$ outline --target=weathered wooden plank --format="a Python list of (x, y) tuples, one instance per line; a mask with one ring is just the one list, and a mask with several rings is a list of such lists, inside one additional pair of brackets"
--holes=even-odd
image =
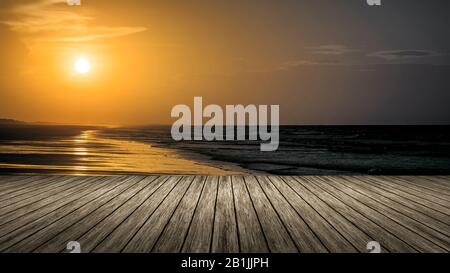
[[(421, 176), (419, 177), (426, 179), (424, 180), (430, 181), (433, 185), (434, 186), (438, 188), (441, 188), (447, 191), (450, 190), (450, 176)], [(414, 176), (409, 176), (412, 178), (414, 178)]]
[[(272, 182), (283, 194), (290, 202), (297, 212), (302, 217), (314, 234), (307, 233), (302, 236), (301, 242), (307, 243), (308, 247), (307, 252), (322, 252), (322, 244), (331, 252), (337, 253), (348, 252), (365, 252), (366, 243), (371, 240), (368, 236), (330, 207), (296, 181), (295, 178), (285, 177), (269, 177)], [(316, 237), (320, 238), (320, 241), (314, 240)], [(307, 230), (306, 227), (302, 227), (301, 230)]]
[(208, 177), (204, 180), (192, 177), (162, 176), (151, 182), (154, 177), (91, 177), (29, 176), (4, 178), (0, 176), (0, 252), (64, 252), (67, 241), (75, 240), (81, 243), (83, 252), (202, 252), (219, 252), (223, 253), (244, 252), (368, 252), (365, 248), (368, 241), (379, 241), (384, 252), (450, 252), (450, 221), (448, 191), (450, 176), (418, 177), (375, 177), (369, 176), (353, 177), (349, 176), (339, 177)]
[(17, 187), (31, 182), (32, 181), (38, 180), (47, 177), (42, 175), (38, 176), (39, 175), (31, 176), (7, 176), (3, 175), (0, 182), (0, 191), (4, 191), (5, 190), (12, 187)]
[[(284, 191), (283, 193), (289, 195), (285, 198), (281, 192), (272, 184), (268, 177), (259, 176), (257, 179), (260, 185), (284, 224), (289, 232), (293, 240), (300, 252), (305, 253), (315, 252), (324, 253), (328, 252), (327, 249), (316, 235), (310, 226), (304, 221), (301, 209), (297, 212), (295, 208), (300, 208), (303, 204), (299, 205), (302, 201), (300, 197)], [(287, 187), (284, 183), (285, 182), (273, 177), (271, 179), (275, 180), (274, 184), (283, 184), (279, 186), (284, 189)]]
[[(101, 242), (133, 213), (137, 209), (147, 200), (152, 197), (155, 192), (162, 186), (167, 179), (167, 177), (158, 177), (153, 181), (144, 189), (133, 197), (114, 212), (103, 219), (97, 224), (79, 238), (76, 240), (82, 245), (82, 252), (91, 252), (93, 248)], [(64, 245), (61, 249), (57, 250), (61, 252), (65, 251)], [(146, 180), (151, 180), (155, 177), (147, 177)], [(40, 249), (36, 250), (39, 252)]]
[[(118, 199), (120, 205), (123, 201), (122, 198), (126, 200), (135, 194), (147, 184), (139, 182), (142, 181), (142, 177), (134, 177), (132, 176), (125, 179), (122, 184), (121, 184), (110, 191), (103, 193), (87, 203), (79, 207), (74, 210), (68, 209), (59, 213), (54, 213), (53, 216), (56, 220), (42, 229), (34, 233), (3, 251), (12, 253), (21, 252), (32, 252), (37, 248), (48, 241), (55, 236), (69, 227), (77, 224), (79, 220), (85, 217), (91, 213), (97, 210), (109, 202), (114, 198)], [(86, 226), (80, 225), (80, 229)]]
[(117, 177), (107, 181), (105, 178), (100, 179), (100, 182), (92, 186), (82, 190), (77, 194), (72, 195), (66, 199), (50, 204), (42, 209), (26, 215), (5, 225), (0, 226), (0, 251), (2, 251), (41, 229), (54, 222), (65, 215), (78, 208), (88, 203), (92, 200), (111, 190), (119, 186), (126, 180), (122, 177)]
[(439, 212), (440, 212), (448, 216), (450, 216), (450, 209), (447, 208), (435, 202), (422, 197), (420, 194), (412, 194), (402, 190), (399, 187), (393, 186), (393, 184), (386, 183), (386, 181), (384, 181), (377, 177), (367, 177), (368, 181), (368, 183), (372, 183), (373, 184), (378, 185), (385, 190), (406, 198), (414, 202), (421, 204)]
[(54, 181), (54, 184), (49, 187), (38, 189), (34, 191), (27, 194), (22, 195), (13, 197), (7, 200), (1, 201), (0, 206), (0, 215), (4, 214), (5, 208), (10, 207), (17, 209), (27, 204), (33, 203), (42, 199), (59, 194), (61, 192), (69, 188), (73, 187), (77, 185), (82, 182), (86, 180), (78, 177), (61, 177)]
[[(345, 185), (353, 189), (358, 191), (363, 194), (380, 202), (388, 206), (393, 210), (397, 210), (405, 215), (407, 215), (412, 218), (416, 219), (422, 223), (449, 236), (450, 236), (450, 217), (446, 217), (444, 214), (444, 220), (440, 220), (439, 217), (436, 217), (436, 212), (425, 207), (420, 205), (411, 205), (411, 202), (405, 201), (402, 202), (398, 196), (393, 194), (387, 193), (381, 189), (372, 186), (367, 183), (364, 183), (364, 180), (348, 178), (342, 178), (345, 179)], [(445, 220), (447, 220), (449, 224), (445, 224)]]
[(348, 194), (337, 191), (330, 185), (324, 181), (322, 177), (316, 177), (310, 181), (340, 199), (342, 202), (347, 204), (379, 225), (415, 248), (419, 251), (428, 252), (442, 252), (443, 250), (434, 243), (426, 239), (395, 221), (374, 209), (362, 203)]
[(60, 202), (58, 201), (63, 200), (68, 201), (67, 197), (69, 196), (73, 198), (73, 195), (79, 193), (80, 190), (87, 189), (92, 186), (91, 181), (94, 181), (96, 179), (87, 179), (85, 180), (81, 180), (79, 184), (74, 187), (62, 192), (57, 195), (53, 195), (35, 202), (33, 202), (17, 208), (14, 206), (4, 208), (1, 210), (0, 223), (4, 224), (8, 223), (13, 220), (38, 211), (41, 216), (43, 212), (51, 211), (51, 207), (45, 207), (50, 204)]
[(244, 253), (261, 253), (270, 252), (260, 223), (242, 177), (238, 176), (232, 176), (232, 185), (234, 196), (235, 205), (240, 247), (240, 251)]
[(233, 190), (231, 182), (231, 177), (219, 177), (218, 189), (216, 205), (215, 214), (211, 252), (216, 253), (239, 253), (239, 242), (236, 218), (236, 212), (235, 208)]
[(193, 217), (189, 230), (182, 248), (182, 252), (187, 253), (208, 253), (211, 248), (214, 220), (216, 200), (218, 189), (218, 177), (212, 176), (208, 176), (196, 210)]
[(450, 196), (450, 188), (440, 184), (441, 183), (436, 183), (436, 181), (431, 180), (427, 177), (410, 177), (401, 176), (397, 177), (393, 177), (408, 183), (419, 187), (425, 188), (433, 192), (433, 193), (442, 194), (446, 196)]
[(30, 191), (30, 188), (42, 186), (44, 186), (51, 183), (53, 179), (57, 179), (59, 177), (55, 176), (49, 176), (51, 177), (45, 176), (40, 176), (38, 177), (31, 177), (27, 179), (26, 179), (19, 184), (21, 185), (11, 185), (13, 186), (6, 188), (8, 189), (2, 189), (0, 192), (0, 201), (3, 200), (25, 193)]
[(262, 228), (266, 238), (268, 246), (271, 252), (280, 253), (295, 253), (300, 251), (296, 246), (292, 238), (286, 229), (277, 212), (273, 207), (270, 201), (266, 196), (255, 177), (251, 176), (245, 176), (244, 181), (246, 186)]
[[(100, 222), (124, 207), (131, 201), (136, 199), (136, 197), (143, 198), (153, 187), (152, 182), (157, 178), (153, 176), (137, 178), (141, 180), (112, 199), (105, 204), (86, 216), (82, 218), (75, 224), (70, 225), (69, 227), (47, 241), (42, 245), (34, 250), (34, 252), (43, 253), (54, 253), (63, 251), (68, 241), (77, 241), (81, 243), (78, 239), (82, 235), (87, 233)], [(57, 225), (59, 229), (63, 229), (65, 225), (64, 226), (63, 218), (53, 224), (53, 225)], [(67, 216), (72, 221), (75, 219), (74, 212)], [(93, 238), (93, 240), (99, 240), (99, 238)], [(133, 183), (131, 181), (127, 183)]]
[(159, 179), (164, 179), (164, 184), (149, 198), (132, 213), (100, 243), (92, 241), (84, 240), (83, 247), (84, 251), (89, 252), (94, 252), (98, 253), (103, 252), (122, 252), (125, 247), (142, 226), (167, 197), (174, 189), (181, 177), (173, 176), (172, 177), (164, 176)]
[(415, 220), (418, 216), (413, 214), (408, 216), (409, 212), (398, 205), (395, 210), (377, 200), (372, 198), (367, 195), (355, 190), (344, 183), (340, 180), (332, 179), (329, 177), (321, 177), (326, 184), (332, 186), (337, 194), (345, 193), (361, 203), (398, 223), (400, 225), (416, 233), (416, 235), (424, 238), (447, 251), (450, 251), (450, 237)]
[(401, 177), (398, 177), (390, 176), (385, 179), (391, 182), (402, 186), (403, 187), (420, 192), (423, 194), (426, 194), (433, 197), (441, 199), (445, 201), (449, 200), (450, 198), (450, 193), (446, 191), (442, 190), (438, 190), (434, 188), (430, 188), (427, 184), (424, 183), (424, 181), (412, 180), (407, 180)]
[(27, 179), (33, 176), (29, 175), (0, 175), (0, 190), (5, 186), (15, 182), (19, 184), (21, 180), (23, 180)]
[(422, 212), (427, 215), (445, 224), (446, 225), (450, 225), (450, 216), (447, 215), (435, 210), (423, 205), (410, 200), (402, 196), (396, 194), (387, 190), (380, 185), (370, 183), (373, 182), (367, 177), (357, 177), (359, 178), (351, 181), (356, 182), (360, 181), (359, 185), (364, 187), (366, 190), (370, 191), (375, 192), (394, 201), (419, 212)]
[(167, 197), (148, 219), (135, 235), (129, 242), (124, 249), (124, 252), (143, 253), (149, 253), (152, 249), (157, 240), (183, 197), (184, 197), (194, 178), (195, 177), (183, 177), (171, 193), (169, 193)]
[(323, 189), (312, 183), (313, 177), (296, 177), (296, 179), (299, 183), (310, 191), (331, 207), (337, 211), (343, 216), (370, 236), (371, 241), (378, 241), (382, 247), (387, 249), (390, 252), (400, 252), (404, 253), (415, 252), (419, 252), (404, 241), (395, 236), (387, 230), (374, 222), (365, 215), (359, 212), (351, 206), (350, 206)]
[(164, 230), (156, 242), (151, 252), (162, 253), (177, 253), (181, 251), (185, 238), (190, 226), (195, 211), (198, 206), (199, 199), (205, 184), (206, 177), (197, 176), (192, 183), (164, 229)]

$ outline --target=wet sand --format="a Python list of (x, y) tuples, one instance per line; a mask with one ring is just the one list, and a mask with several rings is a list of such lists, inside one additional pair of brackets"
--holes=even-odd
[(241, 168), (235, 164), (210, 160), (205, 156), (194, 154), (187, 155), (186, 152), (182, 155), (175, 150), (162, 148), (134, 141), (111, 139), (99, 136), (96, 130), (86, 130), (75, 136), (66, 138), (47, 140), (20, 140), (1, 144), (0, 148), (2, 161), (0, 167), (3, 173), (30, 174), (47, 173), (45, 174), (96, 175), (123, 174), (167, 174), (228, 175), (248, 174), (247, 170)]

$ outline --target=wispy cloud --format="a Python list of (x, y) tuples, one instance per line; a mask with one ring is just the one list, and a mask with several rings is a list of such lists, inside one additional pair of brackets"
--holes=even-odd
[(344, 45), (332, 44), (329, 45), (323, 45), (311, 47), (307, 47), (315, 54), (328, 55), (343, 55), (348, 53), (352, 53), (358, 50), (352, 49)]
[(27, 35), (34, 36), (39, 35), (39, 39), (60, 42), (81, 42), (126, 35), (145, 31), (146, 27), (122, 26), (117, 27), (103, 26), (93, 26), (90, 24), (95, 18), (82, 14), (78, 8), (70, 7), (66, 4), (66, 0), (37, 0), (35, 1), (15, 5), (10, 8), (9, 12), (13, 19), (6, 20), (2, 22), (11, 28), (11, 30)]
[(440, 56), (441, 54), (435, 51), (429, 50), (388, 50), (384, 51), (379, 51), (368, 54), (367, 56), (372, 57), (376, 57), (384, 59), (390, 61), (394, 61), (405, 60), (421, 58), (428, 57)]
[(281, 64), (275, 69), (278, 70), (287, 70), (294, 69), (301, 66), (319, 66), (317, 65), (324, 66), (329, 66), (340, 65), (341, 63), (340, 61), (332, 60), (297, 60), (293, 61), (288, 61)]

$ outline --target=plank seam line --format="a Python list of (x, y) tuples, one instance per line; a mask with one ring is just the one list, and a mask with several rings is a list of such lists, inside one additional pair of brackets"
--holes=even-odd
[(186, 195), (186, 194), (193, 184), (195, 180), (196, 177), (193, 177), (193, 178), (180, 199), (177, 204), (175, 208), (172, 212), (171, 214), (157, 238), (150, 249), (149, 253), (151, 253), (159, 240), (166, 229), (170, 221), (177, 210), (182, 201)]
[[(113, 198), (114, 199), (121, 195), (128, 190), (139, 183), (145, 179), (143, 178), (135, 177), (139, 179), (138, 180), (134, 183), (129, 186), (119, 193), (111, 198), (111, 199), (107, 201), (103, 204), (99, 206), (89, 213), (78, 220), (70, 226), (58, 232), (54, 237), (56, 237), (68, 229), (72, 226), (75, 225), (81, 221), (85, 218), (96, 212), (98, 210), (105, 206), (111, 202), (113, 202)], [(50, 238), (40, 245), (34, 248), (31, 252), (33, 252), (44, 245), (53, 238)], [(134, 195), (130, 197), (122, 204), (119, 207), (121, 206), (134, 196)], [(73, 213), (74, 212), (68, 213), (70, 214), (65, 215), (65, 217)], [(138, 192), (142, 191), (146, 186), (141, 189)]]
[[(124, 245), (120, 251), (121, 252), (123, 252), (128, 245), (134, 238), (137, 234), (142, 228), (145, 224), (155, 212), (161, 205), (166, 199), (169, 194), (170, 196), (170, 194), (178, 184), (183, 177), (176, 177), (178, 178), (173, 186), (170, 190), (163, 198), (158, 204), (153, 211), (145, 220), (141, 225), (130, 238), (126, 244), (124, 244)], [(169, 180), (170, 179), (169, 175), (165, 181)], [(127, 218), (131, 216), (131, 214), (130, 214)], [(97, 248), (100, 244), (95, 247)], [(116, 227), (117, 228), (120, 226)]]
[(198, 205), (203, 194), (207, 179), (206, 175), (203, 180), (203, 183), (202, 188), (200, 192), (200, 194), (197, 200), (196, 205), (192, 214), (192, 216), (189, 223), (187, 230), (185, 233), (183, 240), (183, 242), (178, 252), (181, 252), (186, 242), (186, 239), (189, 233), (196, 210), (197, 212)]

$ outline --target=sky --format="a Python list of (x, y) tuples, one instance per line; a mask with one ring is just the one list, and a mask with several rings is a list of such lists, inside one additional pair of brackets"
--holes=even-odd
[[(170, 110), (177, 104), (193, 105), (193, 96), (202, 96), (204, 104), (233, 104), (280, 105), (281, 124), (450, 124), (450, 38), (448, 34), (450, 0), (382, 0), (382, 6), (368, 6), (365, 0), (336, 1), (332, 0), (158, 0), (81, 0), (81, 6), (68, 6), (65, 0), (0, 0), (0, 118), (65, 123), (130, 125), (145, 124), (171, 124)], [(73, 65), (80, 58), (88, 59), (91, 65), (90, 72), (82, 75), (73, 70)]]

